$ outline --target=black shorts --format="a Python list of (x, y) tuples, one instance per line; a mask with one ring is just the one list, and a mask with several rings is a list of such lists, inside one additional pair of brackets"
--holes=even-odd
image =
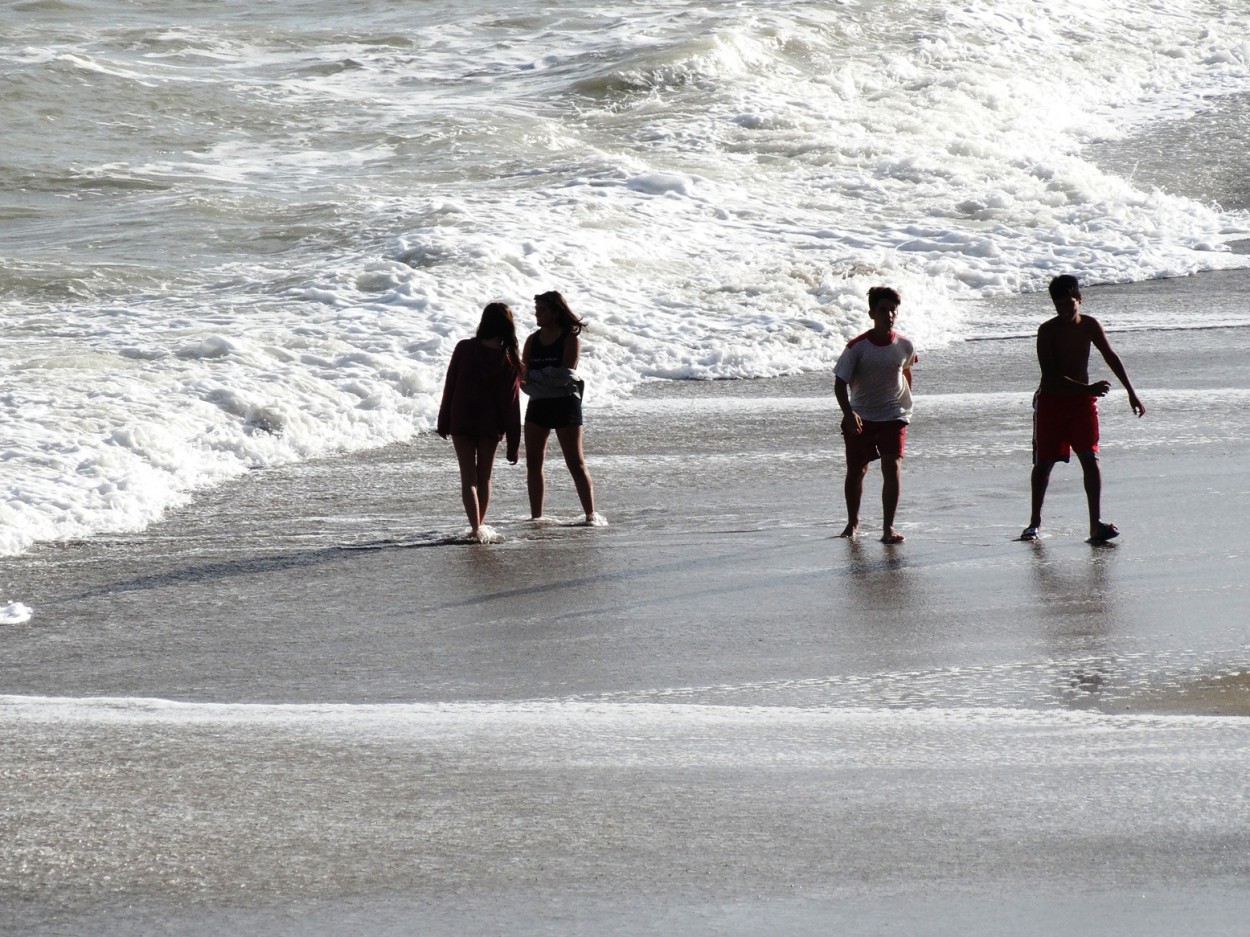
[(582, 401), (578, 396), (571, 395), (566, 397), (530, 399), (526, 412), (525, 422), (549, 429), (557, 429), (569, 426), (583, 426)]

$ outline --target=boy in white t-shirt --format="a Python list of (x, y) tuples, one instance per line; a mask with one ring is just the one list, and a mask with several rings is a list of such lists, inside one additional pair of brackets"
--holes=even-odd
[(869, 312), (874, 327), (849, 342), (835, 366), (835, 394), (843, 415), (841, 430), (845, 442), (847, 465), (845, 488), (848, 522), (840, 537), (854, 538), (858, 531), (863, 482), (871, 461), (881, 459), (883, 479), (883, 543), (898, 544), (905, 539), (893, 526), (900, 493), (901, 468), (906, 431), (912, 413), (912, 367), (918, 361), (912, 342), (892, 329), (902, 299), (896, 290), (881, 285), (868, 290)]

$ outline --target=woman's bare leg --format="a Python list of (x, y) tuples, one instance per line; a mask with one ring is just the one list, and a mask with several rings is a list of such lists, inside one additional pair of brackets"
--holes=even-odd
[(584, 512), (589, 517), (595, 513), (593, 485), (585, 463), (583, 448), (583, 426), (567, 426), (555, 430), (567, 466), (571, 475)]
[[(480, 498), (479, 442), (478, 438), (461, 435), (453, 435), (452, 440), (458, 461), (461, 484), (462, 503), (471, 528), (475, 533), (480, 527), (485, 508), (485, 501)], [(490, 468), (488, 464), (486, 471), (489, 485)]]
[(542, 516), (545, 496), (545, 484), (543, 466), (550, 429), (528, 422), (524, 426), (525, 453), (527, 477), (527, 487), (531, 510), (531, 517), (536, 519)]
[(491, 481), (494, 461), (499, 440), (493, 437), (480, 437), (475, 440), (476, 444), (476, 482), (479, 517), (480, 522), (484, 523), (491, 494)]

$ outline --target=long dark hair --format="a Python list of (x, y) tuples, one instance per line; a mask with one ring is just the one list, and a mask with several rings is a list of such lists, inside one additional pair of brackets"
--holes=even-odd
[(577, 335), (586, 327), (586, 323), (574, 314), (569, 307), (562, 294), (557, 291), (548, 291), (534, 296), (537, 305), (555, 314), (559, 327), (570, 334)]
[(505, 358), (512, 369), (519, 374), (521, 370), (519, 347), (512, 310), (507, 304), (500, 302), (490, 302), (484, 309), (476, 334), (479, 340), (496, 338), (500, 340)]

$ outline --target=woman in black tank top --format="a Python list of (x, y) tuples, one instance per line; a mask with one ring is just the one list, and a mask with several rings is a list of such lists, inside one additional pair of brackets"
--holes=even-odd
[[(581, 394), (571, 393), (564, 396), (550, 397), (534, 397), (529, 400), (525, 421), (550, 430), (583, 425)], [(579, 343), (577, 336), (568, 331), (562, 331), (553, 343), (544, 344), (541, 330), (532, 335), (527, 343), (530, 354), (525, 370), (542, 370), (549, 367), (565, 369), (565, 349), (571, 343)]]
[[(588, 524), (601, 524), (604, 520), (595, 512), (593, 486), (584, 458), (581, 397), (570, 384), (568, 395), (532, 398), (527, 405), (524, 428), (528, 490), (532, 518), (542, 518), (545, 494), (544, 461), (549, 434), (554, 429)], [(535, 312), (538, 329), (526, 341), (522, 355), (524, 372), (539, 371), (548, 367), (576, 370), (580, 351), (579, 335), (585, 324), (572, 313), (560, 292), (551, 291), (535, 296)]]

